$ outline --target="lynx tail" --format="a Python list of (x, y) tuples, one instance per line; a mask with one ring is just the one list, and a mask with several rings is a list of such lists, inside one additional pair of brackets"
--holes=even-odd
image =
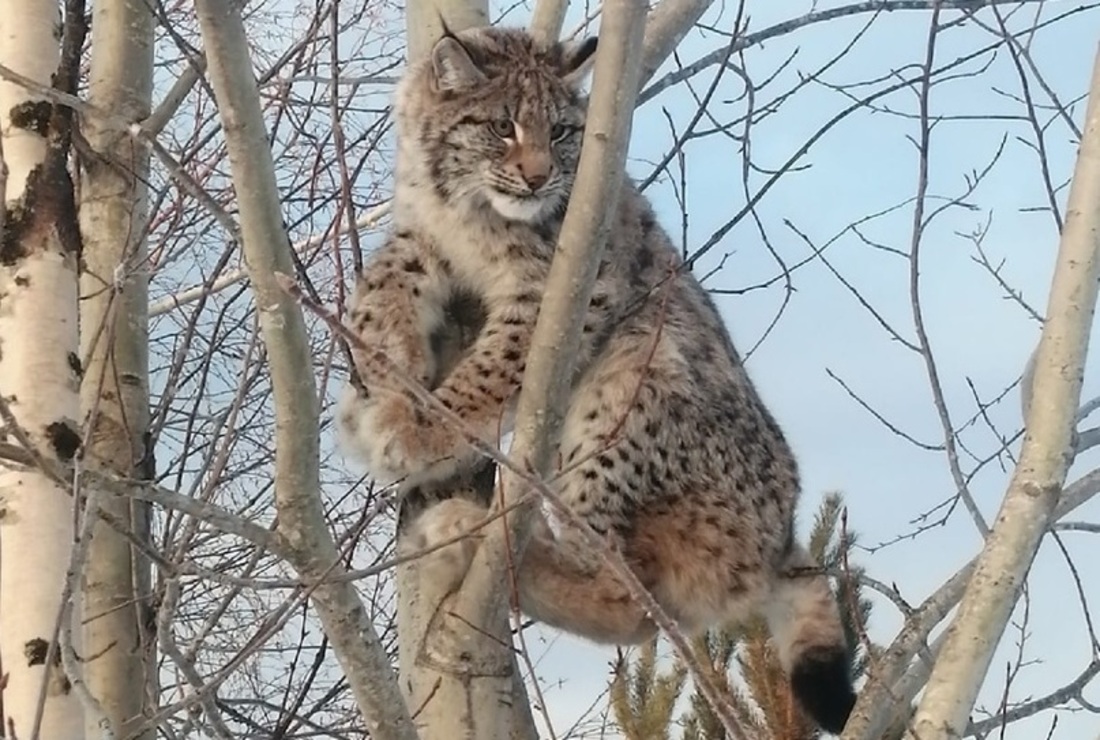
[(850, 673), (851, 658), (836, 599), (827, 579), (806, 552), (796, 547), (787, 558), (775, 585), (766, 613), (768, 624), (782, 664), (790, 679), (793, 695), (807, 713), (822, 729), (837, 735), (843, 730), (856, 700)]

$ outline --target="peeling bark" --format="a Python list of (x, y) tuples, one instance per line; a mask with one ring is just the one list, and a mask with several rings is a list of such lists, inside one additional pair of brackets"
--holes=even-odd
[[(4, 230), (0, 240), (0, 390), (8, 439), (32, 446), (40, 458), (63, 465), (79, 453), (79, 400), (70, 357), (78, 351), (77, 316), (77, 267), (81, 250), (72, 185), (66, 165), (72, 113), (47, 104), (12, 83), (0, 83), (0, 136), (8, 172), (4, 202)], [(0, 649), (8, 684), (4, 689), (4, 727), (23, 737), (59, 738), (77, 740), (83, 736), (83, 712), (60, 665), (56, 629), (73, 536), (74, 502), (70, 491), (39, 470), (0, 461), (0, 501), (5, 511), (0, 523)], [(28, 0), (7, 5), (0, 17), (0, 62), (41, 84), (70, 89), (74, 73), (58, 67), (63, 59), (72, 61), (84, 38), (78, 23), (66, 36), (64, 56), (57, 39), (57, 4), (51, 0)], [(38, 717), (39, 697), (44, 691), (42, 710)]]

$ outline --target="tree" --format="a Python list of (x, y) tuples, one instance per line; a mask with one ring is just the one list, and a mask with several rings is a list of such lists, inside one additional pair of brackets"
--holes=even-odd
[[(77, 327), (77, 273), (80, 250), (77, 217), (67, 165), (73, 123), (71, 110), (10, 81), (0, 82), (0, 133), (5, 169), (3, 234), (0, 252), (3, 309), (0, 313), (0, 406), (6, 439), (23, 449), (36, 463), (40, 457), (59, 466), (72, 461), (81, 445), (79, 399), (80, 366)], [(0, 523), (0, 649), (5, 677), (3, 731), (23, 737), (80, 738), (84, 721), (71, 678), (77, 660), (73, 629), (78, 622), (69, 599), (76, 586), (75, 574), (68, 572), (74, 532), (74, 492), (65, 480), (49, 476), (43, 464), (19, 465), (6, 463), (0, 468), (3, 514)], [(0, 15), (0, 63), (36, 86), (47, 87), (55, 74), (59, 90), (75, 92), (83, 36), (79, 24), (66, 24), (64, 38), (59, 38), (58, 3), (42, 0), (9, 4)], [(82, 2), (71, 2), (65, 7), (68, 13), (83, 14)]]
[[(81, 385), (82, 427), (87, 435), (82, 458), (86, 468), (118, 478), (152, 480), (156, 475), (149, 429), (148, 308), (147, 234), (149, 153), (115, 126), (91, 116), (80, 127), (87, 148), (80, 156), (79, 210), (82, 246), (80, 321), (83, 374)], [(82, 604), (85, 617), (83, 640), (84, 672), (90, 692), (102, 706), (109, 724), (121, 735), (153, 739), (155, 732), (146, 721), (156, 707), (155, 610), (153, 602), (151, 565), (148, 554), (153, 548), (150, 506), (113, 496), (98, 501), (103, 520), (94, 509), (84, 513), (94, 521), (83, 570)], [(130, 123), (148, 119), (151, 106), (153, 67), (153, 15), (148, 5), (138, 0), (106, 0), (93, 6), (87, 100), (92, 107), (112, 111)], [(97, 737), (100, 718), (89, 712), (86, 736)], [(67, 23), (84, 23), (83, 17), (69, 17)]]
[(1085, 126), (1067, 204), (1067, 211), (1041, 339), (1034, 356), (1034, 376), (1023, 380), (1033, 402), (1026, 404), (1027, 430), (1016, 469), (995, 524), (988, 537), (937, 660), (907, 738), (954, 738), (966, 729), (972, 707), (991, 661), (998, 639), (1006, 627), (1040, 543), (1051, 524), (1073, 455), (1073, 439), (1100, 274), (1100, 133), (1100, 51), (1095, 62), (1085, 118)]
[(280, 519), (276, 533), (287, 559), (311, 590), (311, 600), (340, 661), (373, 738), (415, 739), (409, 710), (398, 693), (396, 678), (360, 600), (346, 581), (331, 579), (339, 563), (338, 550), (324, 523), (319, 494), (318, 439), (319, 424), (316, 392), (309, 366), (309, 349), (302, 312), (278, 285), (277, 274), (291, 274), (292, 267), (258, 95), (249, 62), (246, 38), (239, 9), (215, 0), (200, 0), (197, 7), (220, 116), (225, 123), (229, 156), (237, 193), (242, 193), (240, 238), (260, 307), (261, 332), (269, 357), (277, 424), (275, 497)]

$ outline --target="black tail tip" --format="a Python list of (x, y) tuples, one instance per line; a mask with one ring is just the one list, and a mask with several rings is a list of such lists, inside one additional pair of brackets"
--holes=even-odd
[(824, 731), (839, 735), (847, 722), (856, 700), (850, 675), (849, 653), (841, 646), (833, 647), (816, 647), (799, 656), (792, 668), (790, 678), (793, 694), (807, 713)]

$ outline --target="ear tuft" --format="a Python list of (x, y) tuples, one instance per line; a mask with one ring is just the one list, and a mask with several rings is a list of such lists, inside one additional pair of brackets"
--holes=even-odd
[(568, 85), (578, 89), (585, 81), (591, 72), (595, 59), (595, 52), (597, 47), (598, 37), (592, 36), (581, 41), (564, 45), (562, 67), (562, 79)]
[(431, 60), (435, 85), (439, 91), (456, 91), (469, 89), (486, 81), (484, 73), (477, 67), (466, 48), (458, 39), (451, 35), (446, 35), (434, 44), (431, 54)]

